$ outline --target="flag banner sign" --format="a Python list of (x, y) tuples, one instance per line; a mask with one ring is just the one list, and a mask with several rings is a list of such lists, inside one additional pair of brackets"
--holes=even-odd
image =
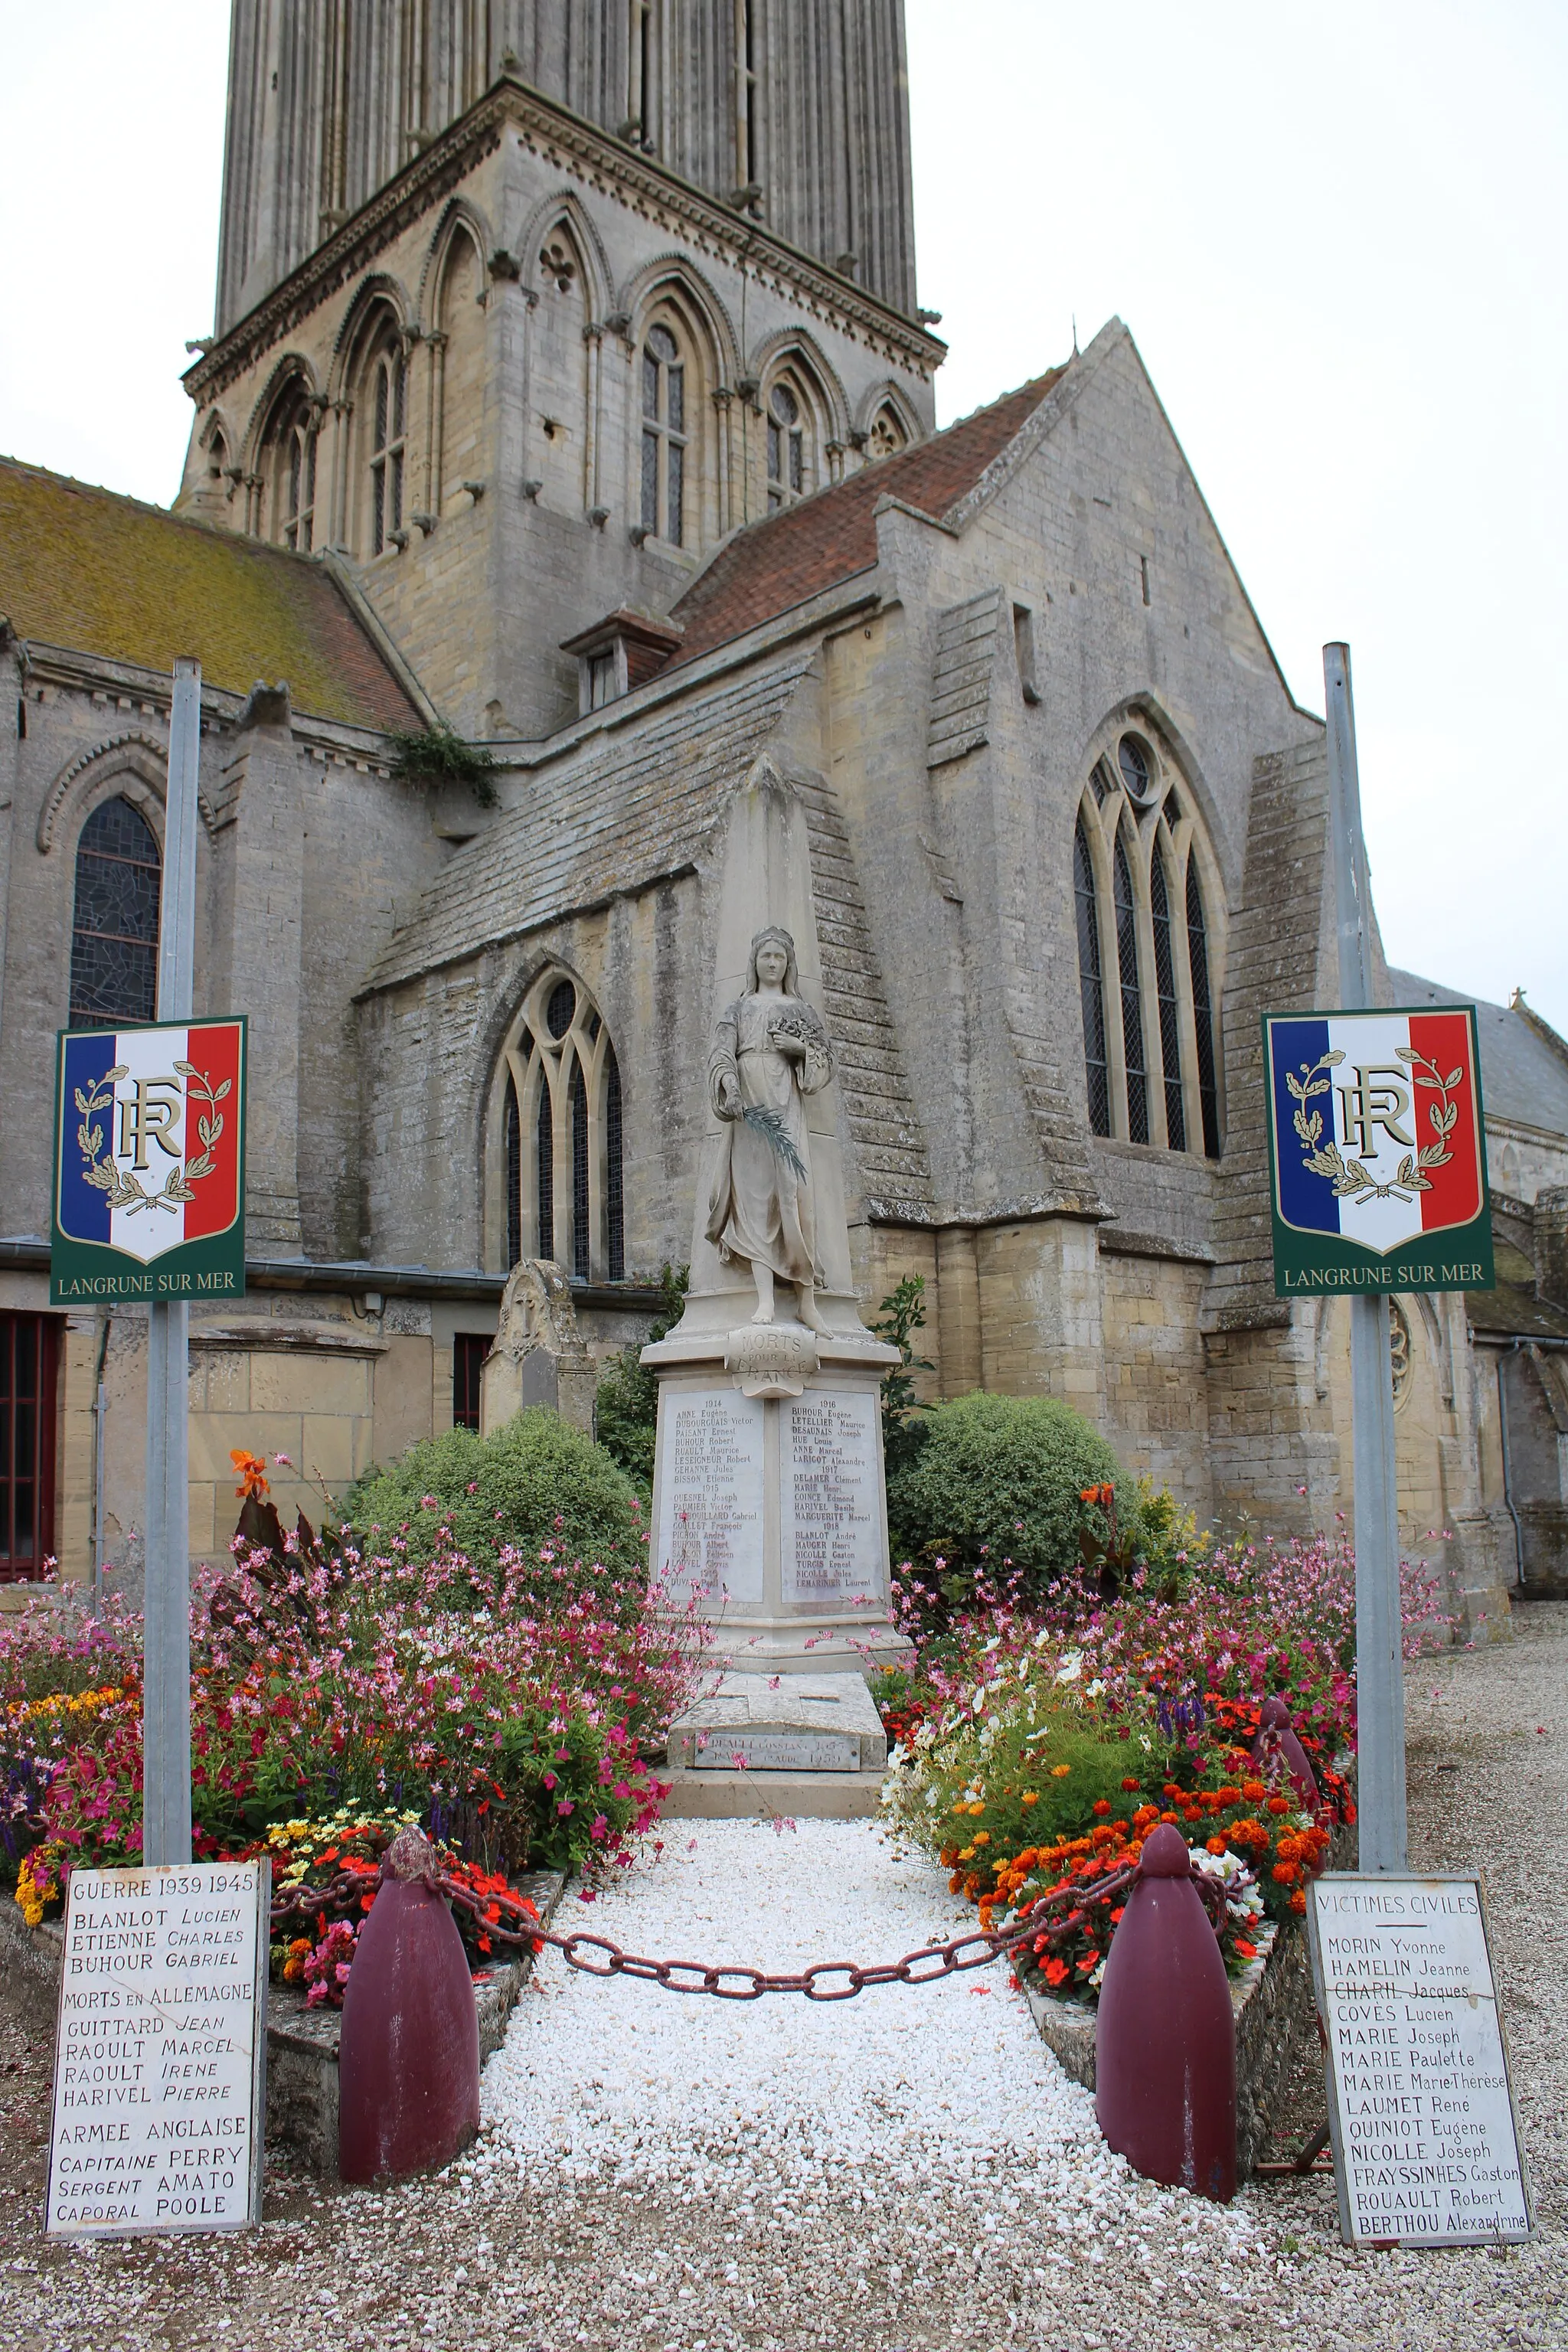
[(1441, 1010), (1331, 1012), (1264, 1018), (1276, 1291), (1280, 1297), (1328, 1291), (1490, 1289), (1494, 1280), (1475, 1008), (1463, 1006)]
[(238, 1019), (59, 1033), (56, 1117), (56, 1162), (50, 1270), (50, 1303), (243, 1297), (245, 1286), (244, 1181), (246, 1021)]

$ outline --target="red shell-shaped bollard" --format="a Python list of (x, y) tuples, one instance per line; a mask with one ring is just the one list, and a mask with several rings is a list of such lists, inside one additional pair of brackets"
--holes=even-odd
[(1260, 1711), (1260, 1728), (1252, 1748), (1253, 1760), (1261, 1764), (1270, 1745), (1277, 1741), (1301, 1807), (1315, 1813), (1321, 1799), (1310, 1759), (1294, 1729), (1289, 1708), (1284, 1700), (1275, 1696), (1265, 1701)]
[(479, 2035), (471, 1976), (462, 1941), (445, 1898), (423, 1881), (424, 1869), (434, 1864), (434, 1851), (418, 1832), (403, 1832), (394, 1843), (375, 1900), (361, 1931), (347, 1983), (340, 2042), (340, 2174), (344, 2182), (367, 2183), (433, 2169), (447, 2162), (474, 2137), (479, 2123)]
[(1104, 2137), (1141, 2175), (1227, 2203), (1237, 2191), (1237, 2098), (1234, 2020), (1226, 1969), (1213, 1926), (1192, 1880), (1187, 1845), (1175, 1827), (1162, 1823), (1142, 1845), (1141, 1869), (1112, 1940), (1103, 1976), (1097, 2026), (1097, 2116)]

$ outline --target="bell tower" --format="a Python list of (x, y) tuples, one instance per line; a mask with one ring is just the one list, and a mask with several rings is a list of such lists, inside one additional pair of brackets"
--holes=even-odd
[(903, 0), (233, 0), (227, 126), (216, 317), (220, 337), (377, 194), (510, 68), (530, 86), (863, 287), (910, 318), (916, 305)]

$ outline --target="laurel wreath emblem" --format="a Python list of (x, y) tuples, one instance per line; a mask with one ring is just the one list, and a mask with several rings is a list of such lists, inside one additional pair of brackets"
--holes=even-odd
[(194, 1183), (213, 1171), (216, 1147), (224, 1131), (225, 1118), (217, 1107), (231, 1091), (232, 1080), (226, 1078), (215, 1088), (208, 1074), (198, 1071), (189, 1061), (175, 1061), (174, 1070), (190, 1082), (190, 1091), (207, 1106), (197, 1117), (197, 1134), (204, 1150), (194, 1160), (171, 1168), (161, 1189), (149, 1194), (132, 1171), (122, 1169), (111, 1159), (106, 1165), (100, 1160), (105, 1137), (98, 1119), (112, 1104), (114, 1085), (128, 1074), (128, 1066), (113, 1066), (88, 1094), (79, 1087), (73, 1089), (76, 1107), (81, 1116), (76, 1137), (87, 1163), (83, 1180), (107, 1194), (109, 1207), (132, 1213), (160, 1208), (174, 1215), (183, 1203), (195, 1198)]
[(1448, 1163), (1453, 1156), (1447, 1141), (1459, 1115), (1451, 1095), (1463, 1080), (1462, 1068), (1443, 1078), (1436, 1065), (1409, 1046), (1397, 1046), (1394, 1055), (1409, 1066), (1414, 1086), (1436, 1092), (1439, 1101), (1428, 1106), (1428, 1119), (1436, 1139), (1403, 1157), (1393, 1181), (1381, 1184), (1359, 1159), (1346, 1159), (1333, 1140), (1322, 1145), (1323, 1122), (1321, 1111), (1307, 1111), (1310, 1098), (1331, 1090), (1331, 1081), (1323, 1073), (1344, 1060), (1343, 1050), (1331, 1050), (1310, 1066), (1300, 1065), (1301, 1076), (1285, 1072), (1286, 1087), (1298, 1104), (1292, 1119), (1296, 1134), (1308, 1147), (1302, 1162), (1310, 1172), (1331, 1179), (1335, 1198), (1353, 1196), (1358, 1204), (1368, 1200), (1394, 1198), (1409, 1202), (1417, 1192), (1433, 1189), (1425, 1170)]

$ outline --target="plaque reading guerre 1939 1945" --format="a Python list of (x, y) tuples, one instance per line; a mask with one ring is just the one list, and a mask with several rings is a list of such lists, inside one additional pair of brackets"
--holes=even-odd
[(1308, 1916), (1317, 2000), (1327, 2042), (1326, 2072), (1342, 2235), (1347, 2241), (1449, 2245), (1523, 2239), (1531, 2221), (1479, 1882), (1469, 1878), (1326, 1874), (1312, 1883)]
[(264, 1862), (74, 1871), (68, 1880), (47, 2219), (50, 2235), (106, 2236), (223, 2230), (259, 2221), (265, 2081), (265, 2000), (271, 1865)]

